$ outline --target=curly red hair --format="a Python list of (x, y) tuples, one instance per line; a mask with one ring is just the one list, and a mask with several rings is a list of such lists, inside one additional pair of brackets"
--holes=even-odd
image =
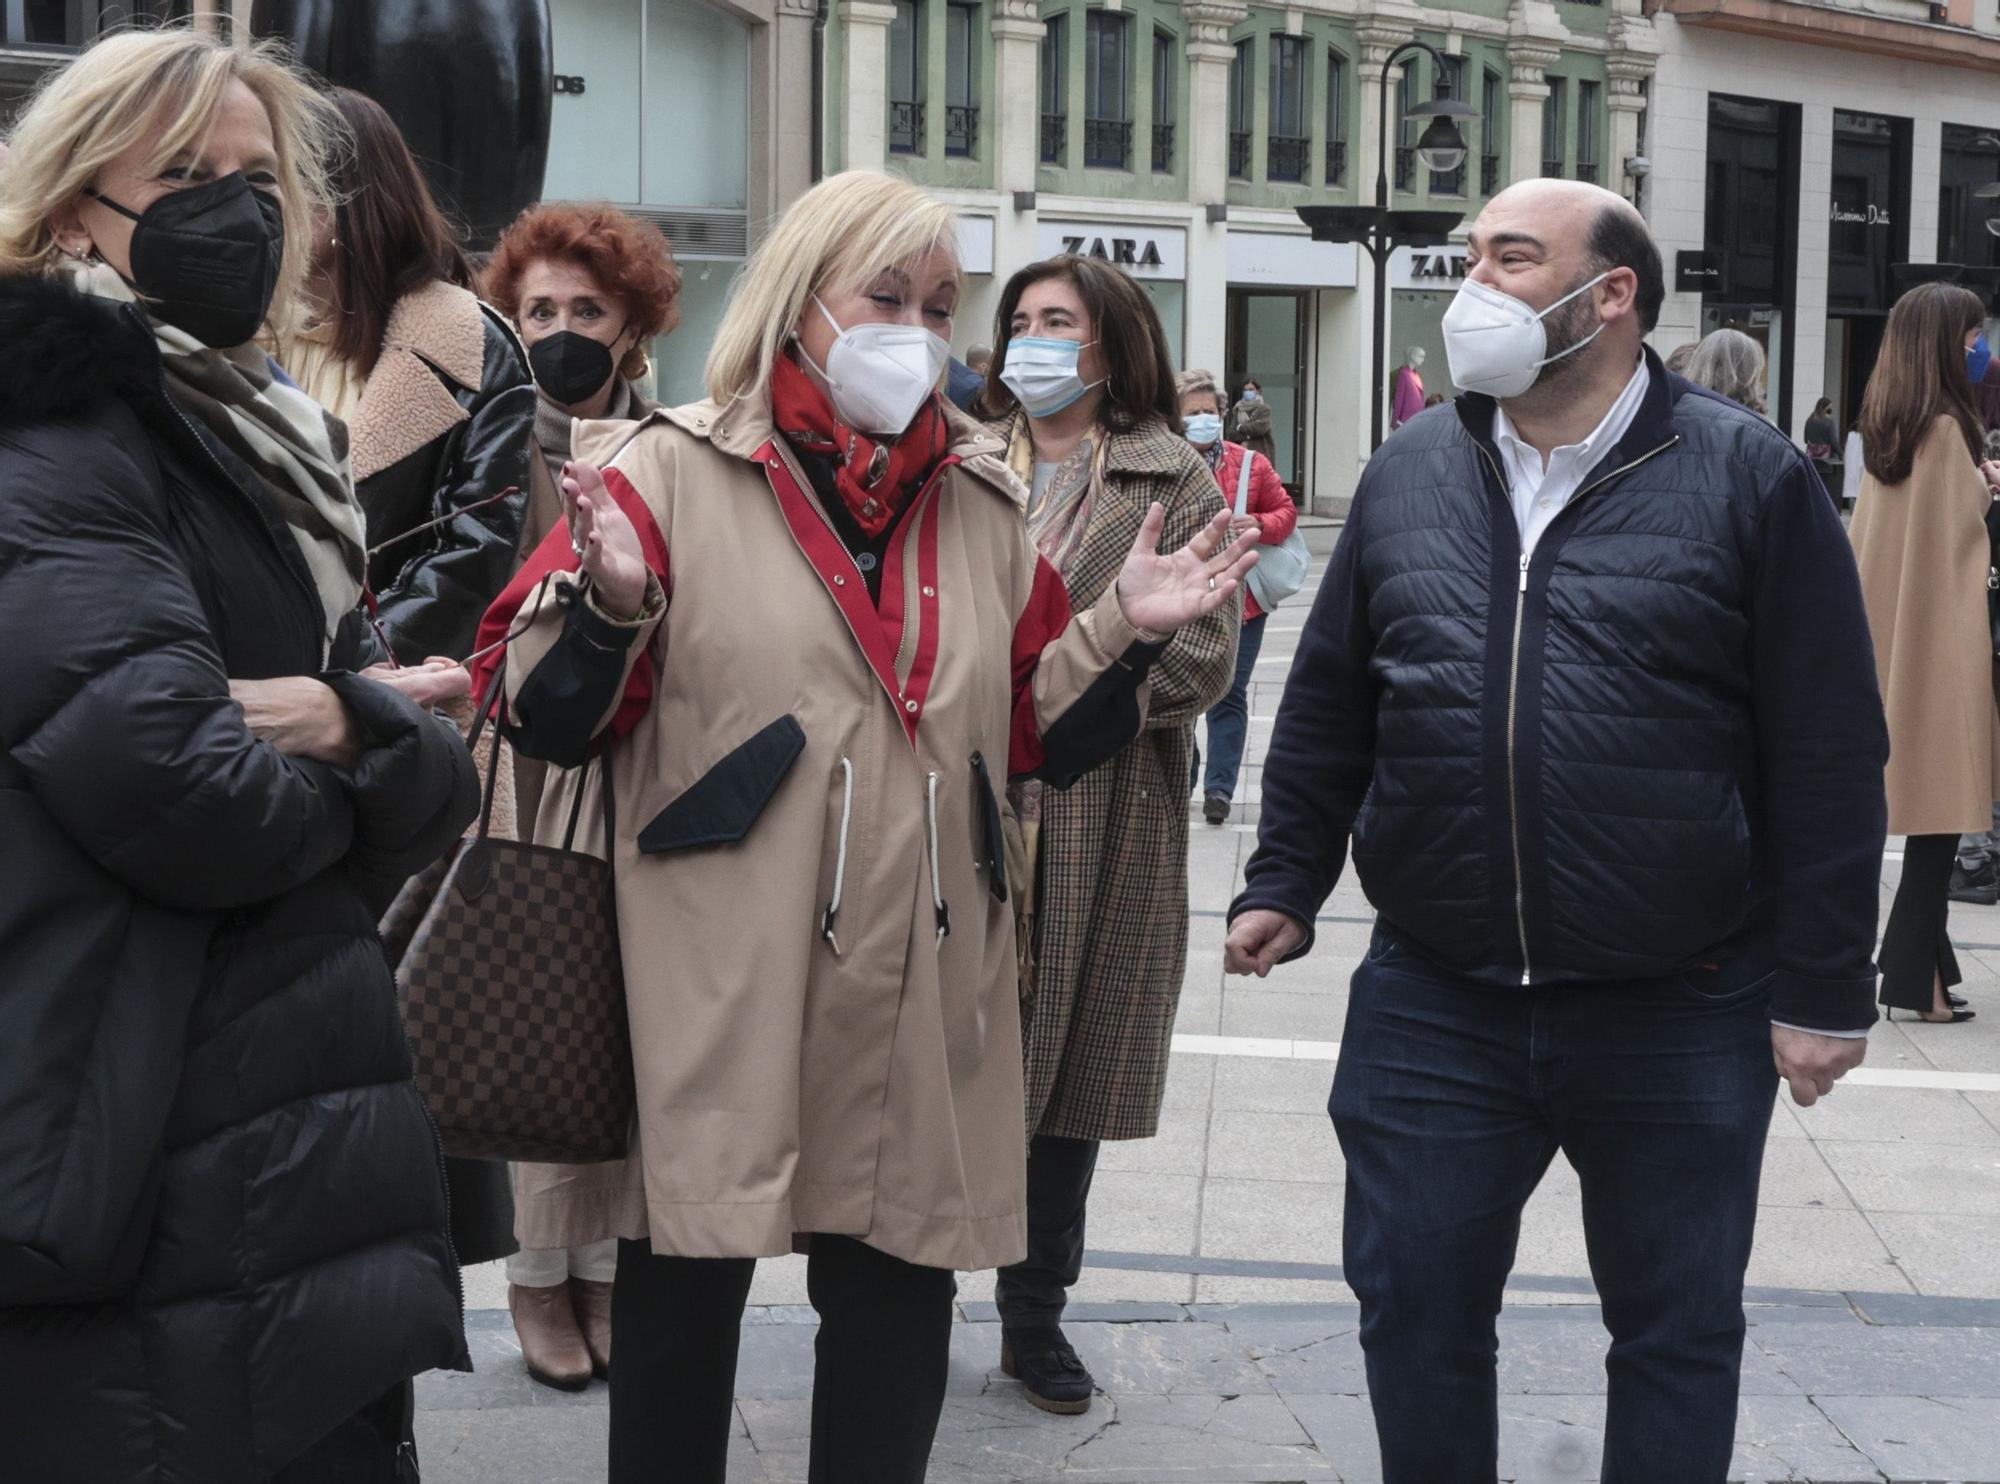
[(521, 279), (533, 264), (550, 259), (570, 264), (589, 272), (607, 294), (622, 300), (640, 335), (619, 369), (628, 378), (644, 374), (646, 343), (678, 325), (681, 276), (666, 238), (658, 228), (606, 204), (561, 204), (531, 206), (502, 234), (485, 272), (484, 285), (489, 302), (518, 323)]

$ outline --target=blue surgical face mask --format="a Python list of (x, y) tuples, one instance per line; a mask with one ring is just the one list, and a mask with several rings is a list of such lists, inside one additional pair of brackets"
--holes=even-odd
[(1247, 387), (1243, 390), (1241, 400), (1248, 402), (1256, 402), (1261, 401), (1261, 393), (1259, 389), (1252, 387)]
[(1186, 437), (1191, 444), (1202, 447), (1213, 445), (1222, 437), (1223, 425), (1221, 417), (1213, 413), (1187, 415), (1183, 420)]
[(1992, 356), (1992, 350), (1983, 331), (1966, 353), (1968, 375), (1975, 387), (1983, 382)]
[(1017, 336), (1008, 341), (1000, 380), (1012, 391), (1028, 414), (1036, 419), (1052, 416), (1066, 409), (1103, 381), (1085, 384), (1079, 371), (1080, 356), (1087, 344), (1061, 338)]

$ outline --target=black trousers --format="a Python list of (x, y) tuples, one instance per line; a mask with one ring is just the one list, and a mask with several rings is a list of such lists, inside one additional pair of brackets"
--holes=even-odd
[(1098, 1141), (1036, 1135), (1030, 1142), (1027, 1167), (1028, 1253), (1023, 1262), (999, 1269), (995, 1297), (1004, 1328), (1017, 1331), (1059, 1325), (1066, 1303), (1067, 1291), (1080, 1277), (1085, 1249), (1086, 1207), (1100, 1148)]
[(1931, 1011), (1935, 1005), (1935, 984), (1940, 980), (1949, 989), (1963, 979), (1947, 934), (1950, 877), (1960, 838), (1954, 834), (1907, 837), (1902, 872), (1878, 955), (1882, 979), (1879, 998), (1882, 1005), (1916, 1011)]
[[(904, 1262), (847, 1237), (814, 1235), (808, 1263), (808, 1296), (818, 1315), (809, 1468), (809, 1484), (922, 1484), (945, 1395), (954, 1293), (953, 1272)], [(646, 1241), (621, 1241), (612, 1305), (618, 1353), (611, 1375), (610, 1484), (725, 1484), (741, 1323), (756, 1261), (656, 1256)]]

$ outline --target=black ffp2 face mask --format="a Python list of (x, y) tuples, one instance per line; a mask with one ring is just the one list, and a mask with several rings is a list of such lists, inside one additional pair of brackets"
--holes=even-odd
[(616, 369), (611, 349), (601, 342), (578, 332), (563, 330), (537, 341), (529, 350), (529, 360), (537, 384), (558, 405), (569, 407), (585, 402), (605, 386)]
[(130, 248), (131, 282), (155, 318), (182, 330), (209, 348), (226, 349), (254, 340), (269, 313), (283, 260), (285, 236), (281, 205), (274, 195), (254, 189), (241, 172), (165, 194), (139, 214), (93, 190), (89, 196), (135, 222)]

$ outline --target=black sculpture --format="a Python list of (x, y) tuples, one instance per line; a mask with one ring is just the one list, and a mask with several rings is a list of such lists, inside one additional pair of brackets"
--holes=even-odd
[(553, 77), (552, 35), (546, 0), (255, 0), (251, 24), (254, 35), (285, 38), (302, 65), (330, 81), (363, 92), (380, 102), (398, 123), (443, 206), (468, 227), (473, 248), (489, 250), (502, 230), (541, 196), (549, 144)]

